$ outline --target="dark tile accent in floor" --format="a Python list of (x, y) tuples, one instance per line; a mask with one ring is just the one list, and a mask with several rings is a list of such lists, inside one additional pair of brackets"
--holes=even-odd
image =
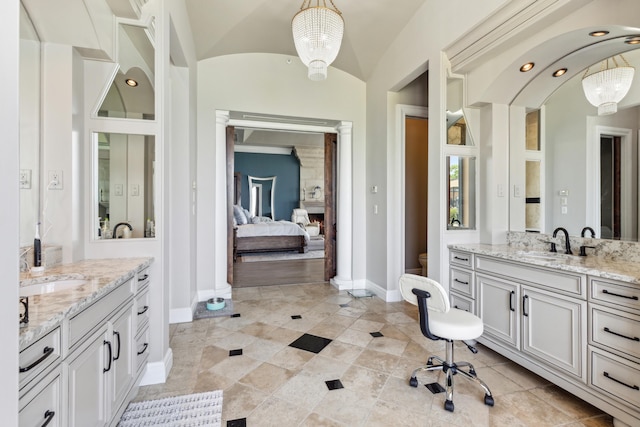
[(228, 420), (227, 423), (227, 427), (246, 427), (246, 418), (242, 418), (240, 419)]
[(230, 316), (230, 317), (234, 318), (237, 317), (241, 317), (241, 314), (239, 313), (235, 313)]
[(229, 356), (236, 356), (244, 354), (242, 349), (234, 349), (229, 351)]
[(318, 353), (333, 341), (330, 339), (317, 336), (305, 333), (300, 337), (290, 344), (289, 346), (296, 348), (314, 353)]
[(447, 391), (438, 383), (432, 383), (428, 384), (425, 384), (425, 387), (430, 390), (433, 394), (441, 393)]
[(345, 388), (339, 379), (334, 379), (336, 380), (331, 380), (325, 381), (326, 384), (329, 390), (333, 390)]
[(300, 315), (292, 315), (291, 318), (295, 320), (296, 319), (302, 319), (302, 316)]
[(339, 304), (340, 307), (344, 308), (349, 307), (349, 303), (344, 303), (346, 304)]
[(376, 331), (378, 332), (370, 332), (370, 335), (375, 338), (379, 337), (383, 337), (384, 335), (380, 332)]

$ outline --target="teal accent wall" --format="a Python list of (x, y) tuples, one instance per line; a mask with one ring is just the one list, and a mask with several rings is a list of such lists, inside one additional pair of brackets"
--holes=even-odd
[[(262, 177), (277, 176), (274, 202), (275, 220), (290, 220), (293, 209), (298, 207), (300, 196), (300, 164), (297, 158), (292, 154), (288, 155), (251, 153), (236, 152), (234, 163), (235, 172), (241, 173), (241, 203), (244, 208), (249, 209), (249, 189), (247, 176)], [(268, 203), (268, 199), (264, 193), (263, 202)]]

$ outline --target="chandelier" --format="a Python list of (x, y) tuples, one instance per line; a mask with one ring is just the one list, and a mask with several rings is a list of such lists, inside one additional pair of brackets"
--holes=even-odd
[(300, 11), (293, 17), (292, 24), (293, 37), (297, 53), (301, 60), (308, 68), (308, 78), (315, 81), (326, 79), (328, 66), (335, 60), (339, 52), (344, 30), (344, 23), (341, 13), (334, 4), (332, 0), (329, 0), (331, 7), (327, 7), (326, 0), (315, 0), (315, 5), (311, 4), (313, 0), (303, 0)]
[(583, 76), (582, 81), (583, 90), (587, 99), (590, 103), (598, 108), (598, 115), (607, 115), (617, 113), (617, 103), (621, 101), (627, 94), (631, 86), (635, 69), (626, 60), (622, 55), (617, 55), (621, 58), (622, 65), (619, 64), (615, 56), (607, 59), (601, 63), (600, 70), (589, 74), (589, 67)]

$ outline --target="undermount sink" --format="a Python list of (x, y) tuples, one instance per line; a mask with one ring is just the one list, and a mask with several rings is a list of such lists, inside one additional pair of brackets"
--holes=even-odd
[(59, 280), (55, 281), (24, 286), (20, 286), (19, 295), (22, 296), (29, 296), (45, 294), (61, 291), (81, 286), (86, 284), (89, 282), (84, 279), (70, 279), (66, 280)]

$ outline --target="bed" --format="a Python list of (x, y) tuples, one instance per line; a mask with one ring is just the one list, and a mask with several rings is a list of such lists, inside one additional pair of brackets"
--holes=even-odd
[[(290, 221), (275, 221), (262, 217), (255, 217), (251, 218), (247, 218), (247, 221), (234, 221), (233, 234), (233, 260), (236, 261), (238, 255), (243, 253), (256, 252), (285, 251), (296, 251), (300, 253), (304, 253), (310, 239), (308, 232), (297, 224)], [(239, 210), (234, 205), (234, 217), (241, 218), (239, 214)]]

